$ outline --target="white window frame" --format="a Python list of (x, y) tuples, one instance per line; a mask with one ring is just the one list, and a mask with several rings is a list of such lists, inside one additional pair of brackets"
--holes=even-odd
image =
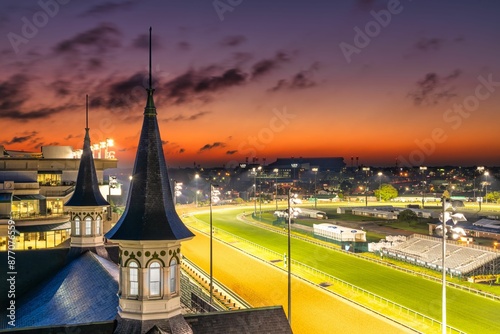
[(169, 271), (169, 288), (170, 294), (172, 294), (176, 293), (177, 289), (177, 260), (174, 256), (170, 262)]
[(79, 217), (75, 217), (74, 221), (75, 223), (75, 235), (78, 236), (80, 235), (80, 222), (81, 222)]
[(129, 268), (129, 295), (131, 296), (135, 296), (135, 297), (139, 295), (139, 268), (137, 263), (133, 261), (131, 262), (130, 262), (128, 266)]
[(85, 235), (91, 235), (92, 233), (92, 218), (89, 216), (88, 215), (85, 219)]
[(101, 221), (101, 217), (99, 216), (98, 215), (95, 222), (96, 224), (96, 235), (100, 235), (101, 233), (101, 227), (100, 229)]
[(150, 296), (154, 297), (158, 297), (161, 296), (161, 266), (159, 262), (155, 261), (149, 265), (149, 292)]

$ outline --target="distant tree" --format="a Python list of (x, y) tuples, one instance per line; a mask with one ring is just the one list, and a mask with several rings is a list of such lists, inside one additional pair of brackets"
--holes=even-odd
[(245, 201), (240, 197), (236, 198), (233, 200), (233, 203), (238, 204), (243, 204)]
[(408, 223), (417, 221), (418, 220), (417, 215), (414, 211), (407, 209), (402, 211), (401, 211), (398, 216), (398, 219), (399, 221)]
[(383, 201), (388, 201), (397, 197), (398, 193), (397, 189), (390, 184), (381, 184), (380, 189), (376, 189), (374, 192), (375, 196)]
[(353, 184), (347, 180), (343, 180), (340, 184), (340, 188), (343, 193), (350, 193), (351, 190), (353, 186)]
[(500, 192), (499, 191), (495, 191), (488, 193), (485, 197), (485, 199), (490, 203), (497, 203), (499, 201), (500, 197)]

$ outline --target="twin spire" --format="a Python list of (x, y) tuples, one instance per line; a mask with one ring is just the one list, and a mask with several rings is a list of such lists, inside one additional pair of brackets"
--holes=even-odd
[(151, 34), (152, 30), (150, 27), (149, 43), (149, 85), (147, 89), (147, 101), (144, 111), (143, 123), (141, 132), (125, 211), (114, 227), (106, 234), (106, 238), (114, 240), (180, 240), (189, 239), (194, 236), (179, 218), (175, 209), (170, 185), (170, 181), (163, 151), (162, 142), (158, 125), (156, 109), (154, 105), (151, 70), (152, 59), (151, 44)]
[(86, 123), (83, 150), (81, 157), (78, 174), (74, 191), (72, 196), (64, 206), (88, 206), (92, 207), (103, 206), (109, 206), (109, 204), (103, 197), (99, 189), (99, 185), (92, 152), (90, 141), (88, 121), (88, 95), (86, 95)]

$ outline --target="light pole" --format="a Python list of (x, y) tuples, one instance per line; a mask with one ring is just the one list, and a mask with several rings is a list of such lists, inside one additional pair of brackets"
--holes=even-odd
[(257, 198), (256, 193), (256, 182), (258, 170), (261, 170), (262, 167), (260, 166), (256, 168), (254, 167), (252, 168), (252, 172), (254, 176), (254, 185), (253, 183), (254, 191), (254, 217), (256, 217)]
[(288, 191), (288, 231), (287, 236), (288, 234), (287, 254), (288, 276), (288, 293), (287, 291), (288, 297), (288, 320), (291, 326), (291, 267), (292, 263), (291, 258), (291, 226), (293, 211), (293, 209), (291, 205), (296, 195), (292, 196), (291, 194), (292, 190), (291, 186)]
[[(460, 221), (467, 221), (463, 214), (457, 213), (450, 213), (455, 210), (450, 202), (451, 202), (451, 197), (448, 191), (443, 192), (442, 200), (443, 204), (441, 217), (440, 219), (442, 223), (442, 239), (443, 237), (442, 246), (442, 333), (445, 334), (447, 333), (447, 316), (446, 293), (446, 265), (445, 263), (446, 253), (447, 223), (451, 221), (454, 225)], [(452, 227), (450, 231), (454, 232), (454, 227)], [(452, 237), (455, 238), (455, 232)]]
[(379, 202), (381, 202), (381, 179), (383, 174), (382, 172), (378, 172), (379, 184)]
[(210, 274), (210, 305), (212, 305), (213, 291), (213, 227), (212, 214), (213, 192), (213, 188), (218, 186), (211, 183), (210, 184), (210, 215), (210, 222), (209, 226), (210, 230), (210, 250), (209, 254), (210, 270), (209, 268)]
[(196, 186), (195, 191), (195, 207), (197, 207), (197, 203), (198, 191), (198, 180), (200, 176), (198, 175), (200, 174), (195, 174), (195, 188)]
[(446, 269), (445, 265), (446, 249), (446, 233), (447, 229), (446, 224), (446, 211), (447, 207), (446, 206), (447, 202), (446, 194), (443, 194), (442, 201), (443, 201), (442, 224), (442, 232), (443, 236), (442, 247), (442, 334), (446, 334), (446, 320), (447, 322), (446, 315)]
[(487, 171), (485, 171), (484, 174), (486, 178), (485, 185), (485, 199), (486, 203), (488, 203), (487, 201), (488, 187), (487, 189), (488, 185), (488, 180), (489, 172)]
[(314, 183), (314, 193), (315, 209), (317, 209), (317, 192), (316, 188), (317, 184), (317, 174), (319, 169), (318, 167), (314, 167), (311, 169), (315, 176)]
[(277, 182), (278, 174), (279, 171), (276, 167), (273, 171), (275, 174), (275, 198), (276, 206), (276, 210), (278, 210), (278, 186)]

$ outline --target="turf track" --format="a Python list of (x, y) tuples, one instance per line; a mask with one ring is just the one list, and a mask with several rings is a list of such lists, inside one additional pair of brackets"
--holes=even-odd
[[(416, 311), (438, 320), (441, 318), (441, 287), (439, 283), (433, 282), (385, 267), (354, 257), (313, 245), (304, 241), (293, 239), (292, 244), (292, 257), (296, 260), (318, 269)], [(448, 324), (469, 333), (497, 333), (500, 326), (500, 303), (456, 289), (447, 288), (448, 302)], [(265, 247), (281, 254), (286, 252), (287, 238), (285, 236), (243, 223), (237, 221), (236, 216), (241, 210), (214, 211), (214, 226), (222, 229)], [(208, 214), (199, 214), (198, 218), (208, 222)]]
[[(326, 292), (299, 279), (293, 278), (292, 283), (292, 329), (295, 334), (368, 333), (408, 333), (409, 331), (386, 320), (369, 313), (353, 304), (347, 303)], [(228, 245), (215, 241), (213, 246), (214, 270), (214, 277), (242, 297), (254, 307), (281, 305), (287, 312), (287, 275), (274, 267), (245, 254)], [(203, 234), (195, 232), (196, 236), (193, 240), (183, 243), (183, 254), (209, 273), (209, 238)]]

